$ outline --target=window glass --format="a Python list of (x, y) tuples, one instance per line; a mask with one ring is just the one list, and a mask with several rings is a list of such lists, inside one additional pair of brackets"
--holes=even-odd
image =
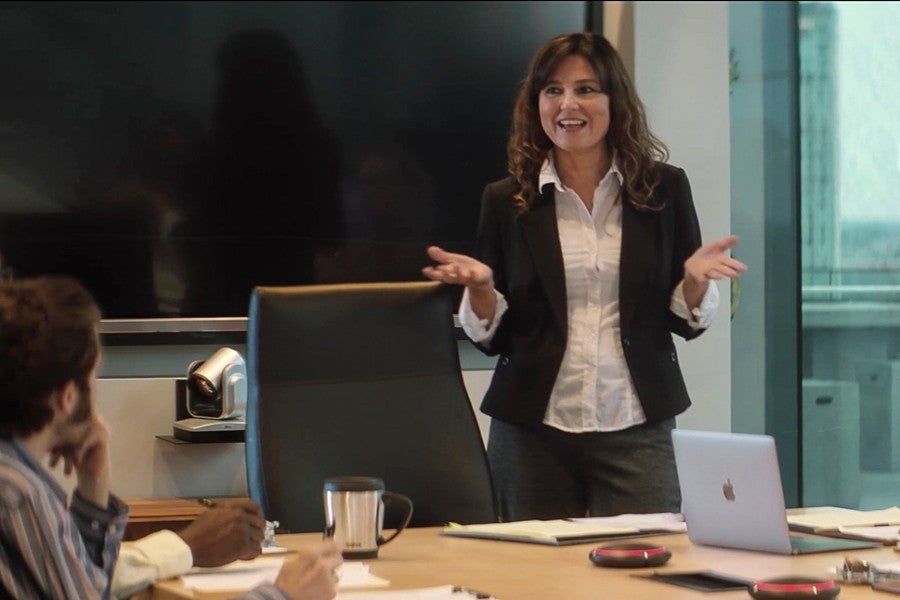
[(800, 2), (798, 14), (799, 72), (800, 218), (802, 302), (802, 500), (804, 505), (838, 505), (865, 509), (882, 508), (900, 503), (900, 118), (900, 37), (900, 3), (846, 2)]
[(730, 117), (730, 163), (732, 231), (742, 239), (734, 254), (751, 267), (732, 288), (732, 431), (771, 434), (776, 440), (786, 503), (796, 507), (800, 501), (801, 432), (797, 407), (800, 387), (799, 356), (799, 185), (797, 94), (797, 6), (795, 2), (729, 2)]

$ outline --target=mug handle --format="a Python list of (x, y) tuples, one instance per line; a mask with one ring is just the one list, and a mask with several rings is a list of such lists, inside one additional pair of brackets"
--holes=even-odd
[(413, 505), (411, 501), (407, 496), (389, 491), (385, 491), (382, 496), (382, 500), (386, 505), (396, 501), (406, 505), (406, 509), (404, 517), (401, 524), (396, 528), (393, 534), (386, 538), (380, 535), (376, 543), (379, 546), (388, 543), (396, 537), (409, 524), (413, 510)]

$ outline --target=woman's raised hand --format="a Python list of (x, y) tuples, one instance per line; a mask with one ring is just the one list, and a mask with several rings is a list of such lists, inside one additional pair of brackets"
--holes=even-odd
[(463, 254), (450, 253), (437, 246), (430, 246), (427, 250), (428, 257), (437, 264), (431, 266), (427, 266), (422, 269), (422, 273), (429, 279), (446, 283), (463, 285), (471, 288), (493, 290), (493, 273), (490, 267), (479, 261)]
[(701, 284), (713, 280), (728, 278), (736, 278), (747, 269), (747, 265), (731, 257), (728, 252), (738, 244), (738, 236), (731, 235), (703, 245), (694, 252), (685, 262), (685, 276)]
[(738, 278), (740, 274), (747, 270), (747, 265), (730, 256), (729, 251), (738, 244), (738, 236), (730, 235), (703, 245), (694, 252), (684, 263), (684, 283), (683, 290), (685, 301), (690, 309), (697, 307), (705, 294), (710, 281), (727, 278), (732, 279)]

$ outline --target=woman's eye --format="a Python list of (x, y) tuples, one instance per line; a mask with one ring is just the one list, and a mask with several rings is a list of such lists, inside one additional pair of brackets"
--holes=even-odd
[(600, 90), (594, 87), (590, 86), (584, 86), (577, 89), (578, 93), (583, 94), (589, 94), (600, 93)]
[(562, 92), (561, 88), (552, 86), (544, 89), (544, 94), (547, 95), (558, 95), (562, 93)]

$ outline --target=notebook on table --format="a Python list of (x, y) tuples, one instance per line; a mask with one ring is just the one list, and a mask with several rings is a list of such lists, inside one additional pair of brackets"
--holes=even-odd
[(682, 496), (682, 509), (689, 538), (693, 543), (783, 554), (800, 554), (877, 547), (877, 543), (827, 537), (790, 535), (774, 438), (767, 435), (712, 432), (675, 429), (672, 433), (676, 464)]
[(648, 514), (623, 514), (614, 516), (540, 520), (527, 520), (499, 523), (489, 523), (466, 525), (455, 523), (448, 524), (442, 531), (442, 535), (450, 536), (533, 543), (559, 546), (674, 533), (682, 533), (687, 530), (682, 515), (674, 513), (652, 513)]

